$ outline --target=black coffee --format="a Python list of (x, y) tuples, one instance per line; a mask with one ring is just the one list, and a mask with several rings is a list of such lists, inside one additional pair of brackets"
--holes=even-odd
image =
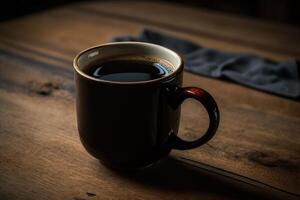
[(160, 78), (166, 76), (172, 72), (169, 68), (158, 62), (133, 60), (112, 60), (104, 62), (97, 64), (92, 64), (84, 69), (84, 72), (91, 76), (95, 78), (111, 81), (126, 82), (146, 81)]

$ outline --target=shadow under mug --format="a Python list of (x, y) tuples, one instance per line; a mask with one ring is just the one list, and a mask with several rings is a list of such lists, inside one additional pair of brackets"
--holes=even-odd
[[(105, 165), (117, 169), (139, 169), (150, 165), (169, 154), (172, 149), (176, 149), (183, 150), (195, 148), (209, 141), (214, 135), (217, 129), (219, 122), (219, 111), (216, 102), (209, 93), (200, 88), (190, 87), (182, 88), (183, 66), (182, 58), (178, 54), (171, 50), (161, 46), (149, 43), (135, 42), (123, 42), (119, 43), (109, 43), (84, 50), (76, 56), (73, 63), (75, 72), (76, 94), (77, 124), (81, 141), (86, 150), (92, 155), (97, 158)], [(173, 72), (163, 77), (146, 81), (130, 82), (122, 82), (102, 80), (93, 77), (83, 72), (83, 69), (91, 63), (110, 58), (117, 58), (125, 55), (141, 56), (146, 59), (149, 57), (168, 61), (173, 66)], [(195, 141), (185, 141), (177, 136), (180, 118), (180, 105), (186, 98), (192, 98), (202, 103), (209, 115), (209, 126), (205, 134)]]

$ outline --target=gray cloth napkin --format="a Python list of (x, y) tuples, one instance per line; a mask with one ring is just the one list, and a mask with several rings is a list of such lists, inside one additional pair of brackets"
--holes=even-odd
[(267, 92), (291, 98), (300, 98), (300, 69), (299, 62), (292, 60), (281, 62), (277, 62), (254, 55), (242, 53), (236, 53), (224, 52), (200, 46), (189, 41), (177, 38), (151, 30), (145, 28), (137, 37), (129, 36), (121, 36), (113, 38), (113, 41), (136, 41), (147, 42), (161, 45), (171, 49), (183, 55), (185, 66), (185, 70), (198, 74), (216, 78), (220, 78), (230, 80), (240, 84), (244, 85)]

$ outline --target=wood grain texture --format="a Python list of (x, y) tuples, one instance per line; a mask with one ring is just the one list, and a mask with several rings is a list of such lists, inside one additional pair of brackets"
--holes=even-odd
[[(156, 3), (112, 2), (108, 3), (81, 3), (44, 12), (0, 24), (0, 199), (160, 199), (237, 199), (254, 198), (246, 191), (223, 183), (205, 174), (196, 172), (168, 158), (155, 168), (141, 173), (126, 175), (119, 174), (106, 169), (96, 160), (87, 154), (80, 143), (76, 126), (72, 61), (75, 54), (85, 48), (110, 41), (113, 36), (138, 34), (145, 27), (150, 27), (175, 36), (186, 38), (205, 46), (222, 50), (238, 52), (249, 52), (277, 60), (299, 56), (299, 30), (288, 26), (237, 18), (207, 11)], [(264, 93), (231, 83), (185, 73), (184, 78), (184, 85), (205, 88), (215, 97), (221, 111), (221, 123), (216, 137), (209, 143), (197, 149), (188, 151), (173, 151), (172, 154), (196, 160), (240, 174), (288, 191), (299, 194), (300, 154), (300, 103), (298, 102)], [(188, 101), (183, 104), (180, 135), (188, 140), (194, 138), (207, 127), (207, 117), (203, 108), (193, 101)]]

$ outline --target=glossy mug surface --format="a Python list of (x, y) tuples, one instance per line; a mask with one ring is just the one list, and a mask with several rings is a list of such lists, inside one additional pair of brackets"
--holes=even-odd
[[(183, 62), (180, 56), (176, 53), (164, 47), (152, 44), (139, 42), (122, 42), (120, 43), (110, 43), (90, 48), (78, 54), (74, 60), (74, 64), (76, 91), (77, 124), (81, 141), (87, 151), (106, 165), (118, 169), (139, 169), (150, 165), (167, 155), (173, 149), (179, 149), (183, 150), (188, 149), (195, 148), (205, 143), (212, 138), (216, 131), (219, 123), (219, 113), (217, 105), (212, 96), (203, 89), (192, 87), (182, 88), (183, 66)], [(143, 66), (147, 63), (157, 63), (165, 67), (169, 71), (161, 76), (155, 76), (143, 80), (133, 78), (129, 80), (107, 79), (102, 79), (90, 73), (87, 68), (94, 65), (100, 65), (106, 62), (117, 61), (120, 68), (125, 67), (128, 63), (122, 64), (122, 60), (137, 62)], [(177, 136), (180, 118), (180, 105), (187, 98), (193, 98), (202, 103), (208, 112), (210, 122), (209, 127), (205, 134), (200, 138), (194, 141), (184, 141)], [(111, 65), (115, 68), (119, 66)], [(136, 69), (137, 65), (131, 69)]]

